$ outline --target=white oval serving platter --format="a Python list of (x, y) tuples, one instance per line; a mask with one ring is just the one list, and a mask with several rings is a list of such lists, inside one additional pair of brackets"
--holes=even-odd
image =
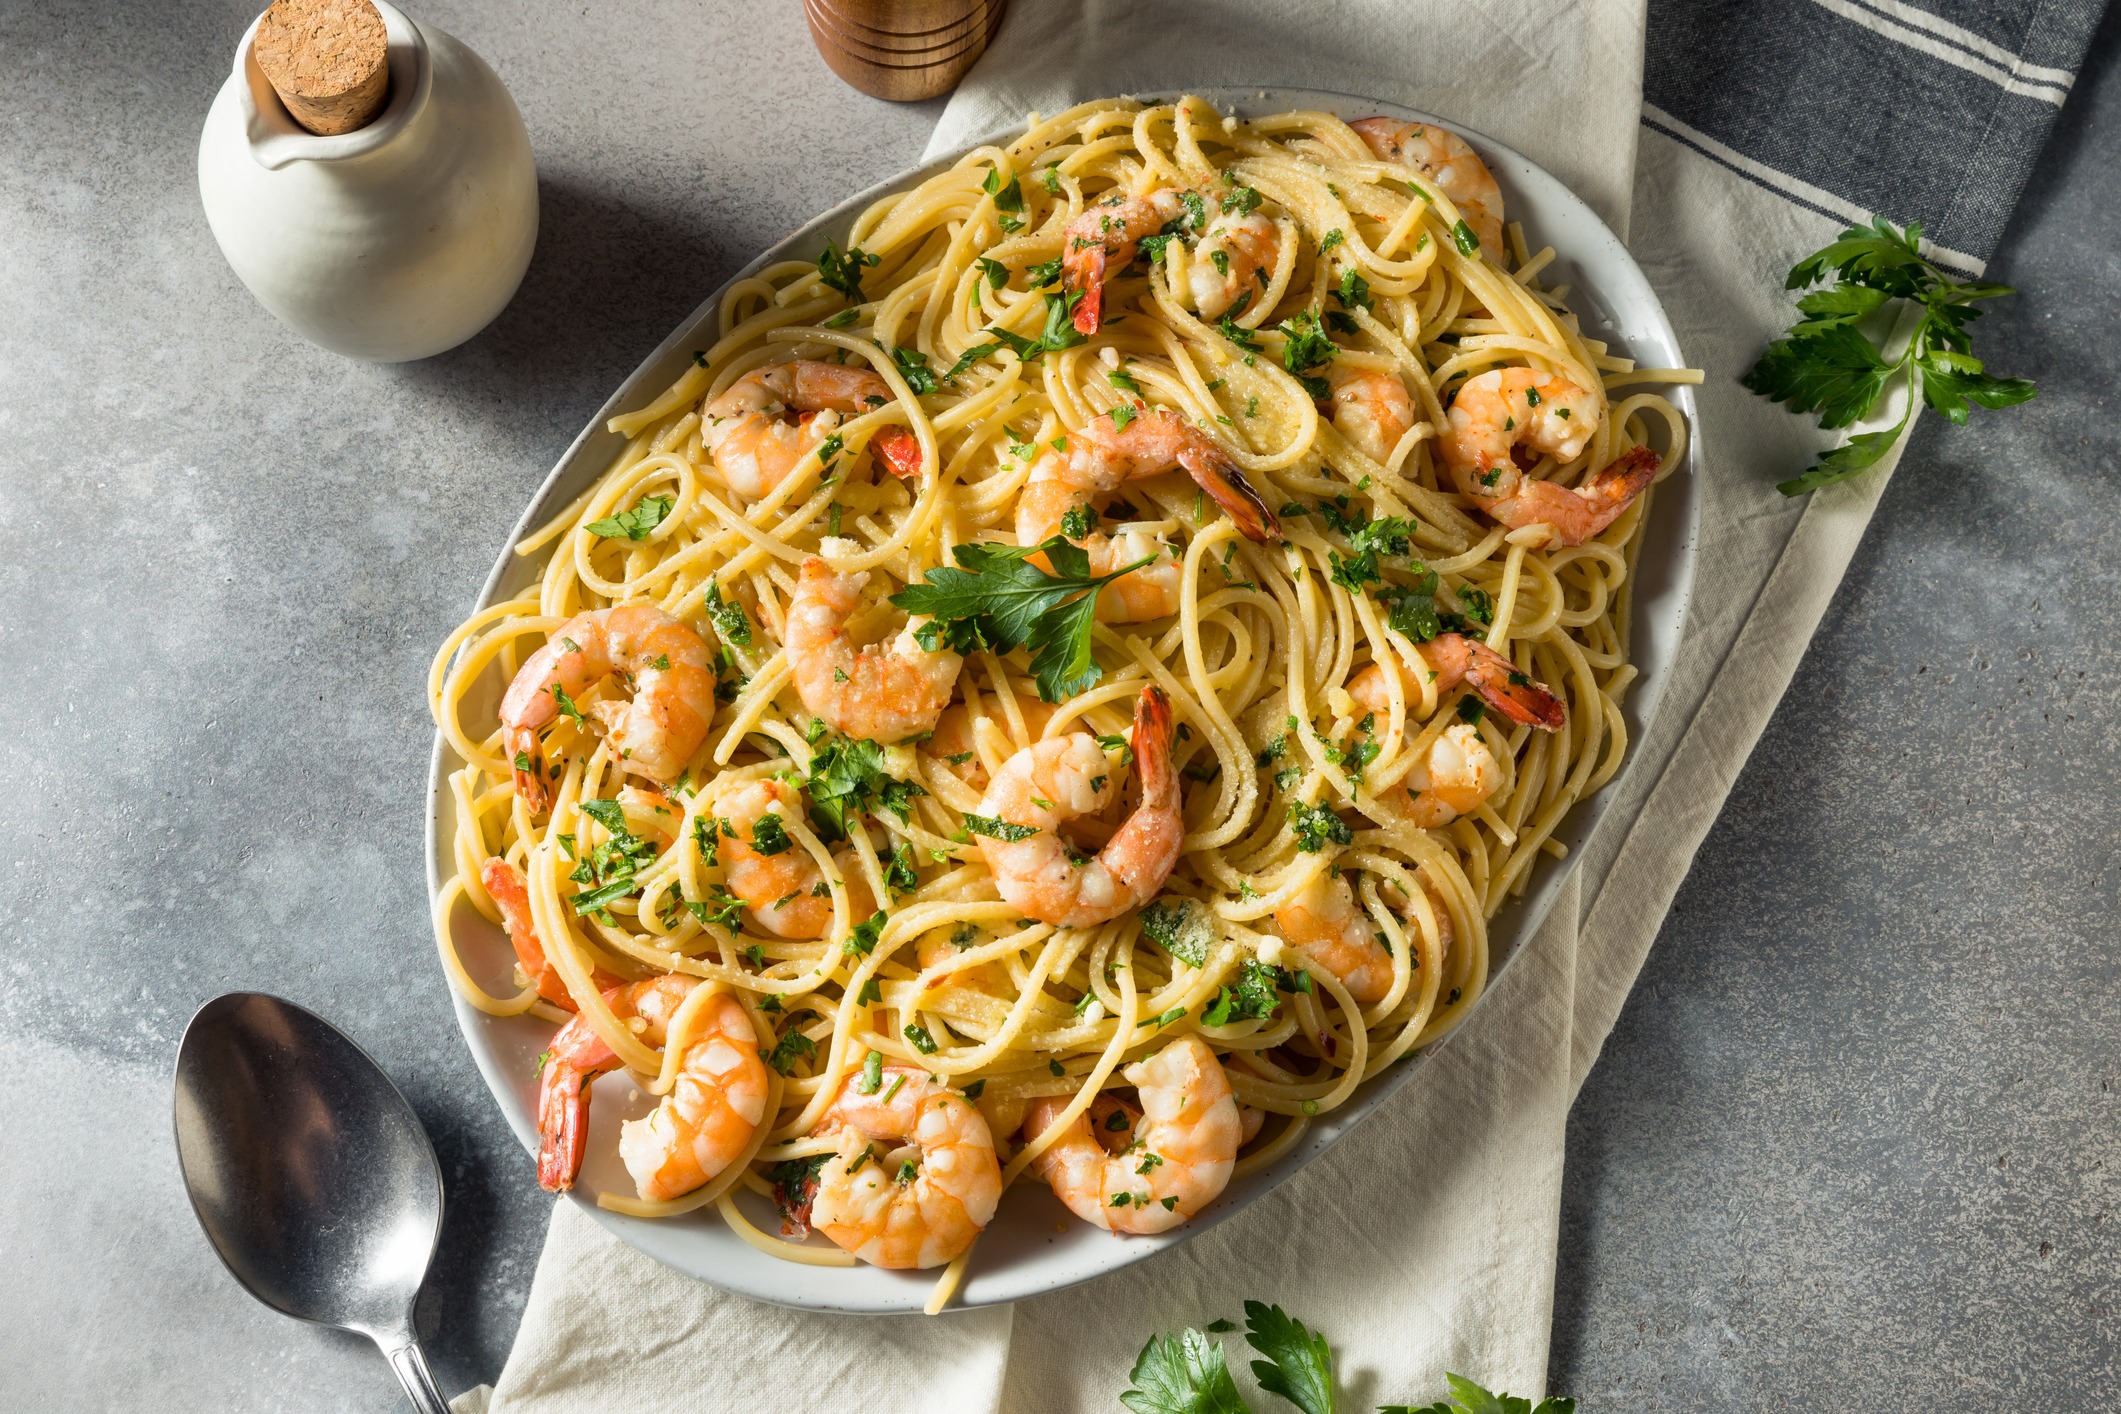
[[(1529, 248), (1557, 247), (1549, 279), (1566, 285), (1586, 333), (1645, 366), (1683, 367), (1675, 335), (1643, 272), (1595, 212), (1558, 180), (1510, 148), (1445, 120), (1373, 100), (1316, 90), (1202, 91), (1222, 111), (1254, 116), (1307, 108), (1350, 118), (1379, 114), (1452, 126), (1479, 150), (1503, 189), (1509, 219), (1523, 222)], [(1303, 1142), (1273, 1165), (1238, 1180), (1193, 1222), (1164, 1236), (1117, 1238), (1072, 1219), (1042, 1186), (1024, 1182), (1011, 1189), (976, 1249), (956, 1300), (967, 1307), (1003, 1303), (1053, 1292), (1132, 1265), (1225, 1220), (1295, 1174), (1374, 1113), (1400, 1086), (1419, 1083), (1434, 1045), (1365, 1085), (1350, 1103), (1317, 1121)], [(631, 1194), (631, 1185), (615, 1156), (617, 1125), (648, 1107), (621, 1071), (596, 1082), (588, 1160), (571, 1199), (619, 1238), (673, 1268), (738, 1293), (786, 1306), (852, 1313), (919, 1312), (939, 1274), (799, 1265), (760, 1252), (729, 1230), (711, 1207), (675, 1220), (640, 1220), (598, 1209), (594, 1194), (605, 1189)], [(1690, 438), (1686, 462), (1658, 488), (1638, 565), (1633, 646), (1640, 673), (1626, 709), (1632, 739), (1640, 740), (1663, 692), (1677, 652), (1693, 573), (1698, 513), (1698, 438)], [(513, 595), (536, 578), (543, 557), (518, 558), (511, 547), (587, 490), (624, 446), (624, 439), (605, 430), (607, 418), (651, 401), (683, 372), (694, 349), (710, 345), (721, 291), (714, 291), (625, 381), (562, 456), (506, 540), (474, 609)], [(497, 1102), (525, 1147), (535, 1153), (536, 1059), (549, 1040), (551, 1025), (532, 1017), (493, 1018), (454, 998), (457, 1023)], [(1490, 926), (1490, 988), (1538, 928), (1605, 809), (1603, 792), (1574, 810), (1555, 837), (1568, 848), (1567, 860), (1541, 859), (1522, 898), (1504, 908)], [(849, 198), (765, 251), (731, 278), (744, 279), (775, 260), (816, 258), (828, 237), (842, 237), (856, 213), (881, 196), (913, 186), (956, 160), (935, 160)], [(427, 863), (431, 898), (452, 871), (454, 808), (445, 777), (462, 764), (438, 732), (430, 767)], [(513, 954), (501, 932), (462, 904), (451, 919), (458, 948), (473, 975), (499, 994), (509, 990)], [(1682, 385), (1669, 394), (1691, 428), (1698, 426), (1692, 390)], [(776, 1223), (767, 1205), (744, 1193), (745, 1210), (768, 1232)], [(1482, 1025), (1477, 1002), (1461, 1027)]]

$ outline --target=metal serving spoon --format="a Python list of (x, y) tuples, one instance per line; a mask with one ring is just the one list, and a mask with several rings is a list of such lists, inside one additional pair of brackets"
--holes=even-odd
[(297, 1005), (259, 993), (230, 993), (205, 1004), (192, 1019), (180, 1044), (175, 1076), (174, 1117), (178, 1153), (190, 1199), (207, 1236), (230, 1273), (257, 1299), (288, 1316), (366, 1334), (383, 1350), (413, 1406), (423, 1414), (448, 1414), (413, 1329), (413, 1307), (439, 1236), (444, 1192), (434, 1152), (413, 1110), (382, 1070), (338, 1029)]

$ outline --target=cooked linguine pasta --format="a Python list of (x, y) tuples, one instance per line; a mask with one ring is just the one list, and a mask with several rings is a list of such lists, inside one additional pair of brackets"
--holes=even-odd
[[(660, 1106), (620, 1141), (642, 1195), (599, 1194), (621, 1212), (666, 1217), (714, 1204), (746, 1241), (796, 1261), (946, 1267), (939, 1306), (1009, 1183), (1041, 1178), (1087, 1222), (1150, 1232), (1190, 1219), (1236, 1174), (1270, 1163), (1378, 1073), (1454, 1027), (1488, 977), (1487, 922), (1521, 892), (1569, 810), (1610, 781), (1625, 755), (1632, 573), (1658, 479), (1683, 458), (1687, 427), (1651, 384), (1699, 381), (1689, 370), (1641, 370), (1584, 335), (1475, 154), (1444, 129), (1299, 111), (1241, 122), (1195, 99), (1085, 103), (869, 206), (819, 262), (776, 262), (724, 291), (712, 341), (666, 392), (609, 424), (629, 442), (592, 490), (516, 548), (545, 565), (537, 583), (462, 624), (436, 656), (431, 707), (454, 753), (455, 873), (435, 903), (442, 959), (466, 1000), (492, 1015), (538, 1014), (560, 1027), (542, 1074), (540, 1180), (564, 1189), (582, 1160), (590, 1079), (623, 1066)], [(459, 959), (451, 921), (466, 905), (511, 931), (519, 990), (489, 993)], [(780, 1202), (782, 1234), (763, 1232), (732, 1200), (745, 1187)]]

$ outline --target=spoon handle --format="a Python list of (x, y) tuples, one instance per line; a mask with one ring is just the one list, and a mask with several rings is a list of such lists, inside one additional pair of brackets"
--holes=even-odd
[(377, 1339), (407, 1397), (418, 1414), (450, 1414), (447, 1403), (433, 1377), (416, 1336), (408, 1332)]

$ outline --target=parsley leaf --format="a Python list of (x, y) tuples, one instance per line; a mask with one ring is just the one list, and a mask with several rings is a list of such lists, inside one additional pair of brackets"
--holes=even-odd
[(968, 813), (964, 818), (965, 828), (971, 833), (1008, 842), (1021, 841), (1039, 833), (1040, 828)]
[(811, 816), (821, 835), (830, 841), (846, 837), (849, 811), (857, 811), (881, 793), (884, 783), (891, 779), (883, 768), (884, 748), (873, 740), (836, 738), (813, 753), (805, 788), (811, 802)]
[[(1105, 585), (1149, 561), (1141, 560), (1100, 577), (1089, 576), (1087, 552), (1057, 535), (1037, 546), (1013, 547), (991, 543), (960, 544), (953, 549), (959, 566), (931, 568), (924, 579), (891, 596), (893, 605), (936, 621), (916, 633), (926, 648), (947, 640), (960, 653), (983, 644), (1003, 653), (1024, 645), (1032, 650), (1031, 667), (1043, 700), (1056, 703), (1095, 684), (1103, 675), (1090, 650), (1096, 595)], [(1026, 557), (1043, 552), (1054, 569), (1051, 573), (1029, 564)]]
[(828, 240), (825, 251), (818, 257), (817, 266), (820, 282), (858, 303), (866, 299), (861, 284), (863, 268), (880, 264), (880, 257), (864, 252), (857, 246), (842, 253), (835, 243)]
[(738, 602), (722, 598), (716, 581), (710, 580), (705, 590), (703, 606), (716, 633), (727, 645), (748, 646), (751, 641), (751, 626), (743, 606)]
[(1205, 920), (1196, 914), (1191, 900), (1177, 896), (1168, 902), (1160, 899), (1145, 905), (1139, 912), (1142, 934), (1174, 957), (1197, 969), (1205, 965), (1208, 941), (1212, 938)]
[(1176, 1336), (1159, 1334), (1147, 1341), (1129, 1374), (1133, 1387), (1120, 1395), (1120, 1402), (1134, 1414), (1251, 1414), (1227, 1368), (1220, 1343), (1201, 1330), (1187, 1329)]
[(1354, 267), (1343, 269), (1335, 297), (1344, 308), (1356, 308), (1371, 309), (1372, 298), (1368, 282)]
[(1038, 289), (1044, 286), (1058, 283), (1062, 273), (1062, 261), (1059, 256), (1049, 261), (1029, 266), (1025, 270), (1026, 281), (1029, 288)]
[(633, 509), (587, 523), (584, 528), (591, 534), (607, 539), (623, 538), (635, 542), (641, 541), (663, 521), (674, 503), (674, 498), (667, 496), (650, 496), (642, 499)]
[(1443, 627), (1435, 605), (1435, 595), (1439, 582), (1435, 571), (1416, 565), (1420, 575), (1412, 586), (1388, 584), (1377, 591), (1376, 597), (1388, 606), (1387, 621), (1389, 627), (1417, 642), (1426, 642), (1435, 638)]
[(1013, 175), (1005, 187), (1000, 184), (999, 169), (991, 169), (982, 183), (982, 190), (994, 196), (996, 209), (1001, 212), (1017, 213), (1024, 210), (1024, 201), (1019, 178)]
[(1208, 215), (1205, 200), (1198, 191), (1188, 190), (1181, 194), (1181, 201), (1187, 213), (1187, 219), (1197, 233), (1207, 225)]
[(1344, 846), (1352, 843), (1353, 829), (1345, 820), (1326, 807), (1291, 803), (1286, 818), (1296, 831), (1298, 850), (1307, 853), (1318, 853), (1328, 844)]
[[(1835, 285), (1805, 294), (1797, 303), (1801, 317), (1782, 338), (1772, 341), (1740, 382), (1748, 389), (1801, 413), (1816, 414), (1823, 430), (1846, 428), (1872, 412), (1895, 376), (1919, 383), (1922, 401), (1956, 425), (1965, 425), (1971, 406), (1999, 409), (2032, 399), (2037, 392), (2031, 381), (1992, 376), (1972, 353), (1968, 327), (1979, 314), (1970, 304), (2014, 293), (2011, 287), (1980, 281), (1957, 281), (1921, 255), (1919, 223), (1898, 230), (1882, 218), (1845, 229), (1837, 240), (1796, 264), (1784, 287), (1799, 290), (1834, 277)], [(1846, 479), (1879, 462), (1901, 436), (1915, 412), (1912, 396), (1907, 411), (1891, 429), (1853, 435), (1801, 475), (1777, 486), (1785, 495), (1795, 495)], [(1922, 311), (1898, 357), (1889, 362), (1858, 325), (1896, 300), (1911, 302)]]
[(1270, 1018), (1279, 1005), (1277, 969), (1249, 959), (1242, 967), (1235, 983), (1221, 988), (1202, 1016), (1203, 1024), (1211, 1026), (1223, 1026), (1235, 1021)]
[(1451, 236), (1456, 247), (1462, 255), (1470, 257), (1476, 254), (1481, 248), (1481, 243), (1477, 235), (1464, 220), (1460, 219), (1451, 229)]
[(1312, 368), (1331, 363), (1339, 349), (1327, 336), (1315, 314), (1305, 312), (1277, 326), (1286, 338), (1282, 356), (1284, 369), (1293, 375), (1300, 375)]
[(976, 262), (993, 290), (999, 291), (1007, 285), (1010, 275), (1009, 268), (997, 261), (984, 257), (978, 257)]
[(883, 876), (888, 888), (896, 895), (915, 891), (920, 883), (911, 847), (904, 841), (900, 841), (896, 846)]
[(763, 856), (770, 856), (785, 852), (792, 847), (794, 842), (788, 835), (780, 815), (773, 813), (768, 813), (760, 816), (753, 826), (751, 846), (754, 851)]
[(895, 347), (889, 351), (893, 361), (915, 395), (933, 394), (939, 390), (940, 384), (937, 376), (930, 366), (928, 355), (917, 350), (904, 347)]
[(768, 1060), (773, 1069), (783, 1076), (790, 1076), (799, 1062), (813, 1058), (817, 1050), (815, 1043), (800, 1031), (791, 1029), (778, 1040)]
[(1244, 1303), (1247, 1344), (1268, 1358), (1251, 1362), (1251, 1368), (1262, 1389), (1286, 1399), (1307, 1414), (1336, 1414), (1337, 1405), (1330, 1351), (1326, 1340), (1277, 1307), (1249, 1300)]
[(1223, 195), (1220, 201), (1221, 212), (1242, 216), (1251, 214), (1261, 206), (1262, 196), (1256, 189), (1239, 184)]

